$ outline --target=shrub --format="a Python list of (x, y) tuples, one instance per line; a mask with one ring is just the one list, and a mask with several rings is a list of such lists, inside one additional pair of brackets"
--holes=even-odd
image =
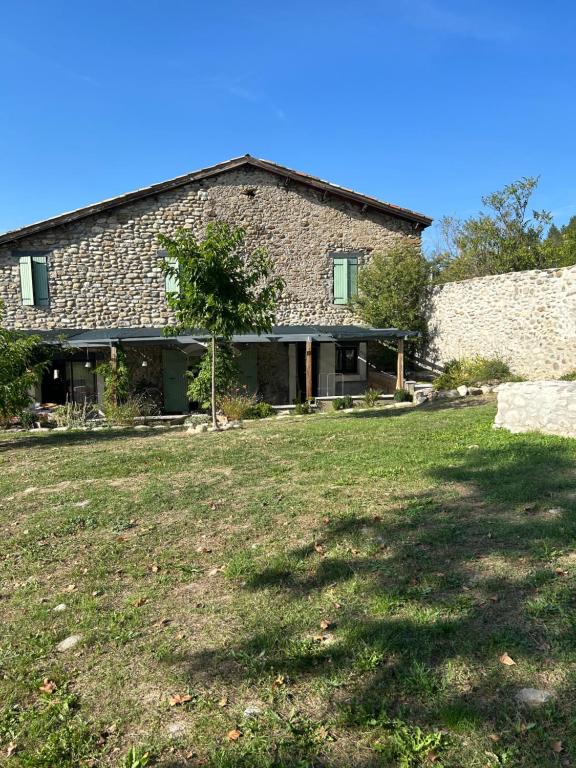
[(394, 400), (398, 402), (408, 402), (413, 400), (412, 394), (408, 391), (404, 389), (397, 389), (394, 394)]
[(258, 419), (272, 417), (275, 413), (274, 409), (268, 402), (261, 401), (254, 404), (249, 410), (249, 412), (246, 418), (253, 419)]
[(97, 417), (98, 413), (92, 404), (85, 401), (80, 404), (68, 402), (66, 404), (57, 406), (54, 410), (54, 416), (57, 426), (72, 428), (82, 428), (86, 427), (89, 421)]
[(138, 396), (128, 396), (124, 401), (116, 404), (112, 403), (105, 403), (103, 409), (107, 422), (112, 425), (127, 426), (132, 425), (137, 417), (143, 415), (150, 415), (148, 414), (143, 414), (143, 410), (146, 410), (146, 406)]
[(337, 398), (332, 401), (333, 409), (337, 411), (352, 408), (354, 403), (352, 397), (349, 395), (345, 395), (345, 396)]
[(248, 394), (246, 390), (236, 389), (227, 394), (223, 395), (218, 398), (217, 404), (220, 411), (230, 420), (240, 421), (249, 417), (251, 410), (256, 404), (256, 399), (254, 395)]
[(34, 428), (38, 420), (38, 416), (33, 412), (29, 410), (25, 409), (20, 414), (18, 418), (21, 426), (25, 429), (30, 430)]
[[(238, 384), (239, 371), (237, 361), (238, 353), (230, 342), (221, 341), (217, 343), (216, 360), (216, 393), (217, 405), (221, 407), (221, 402), (217, 402), (220, 394), (220, 401), (226, 393), (231, 393)], [(202, 409), (209, 410), (211, 406), (211, 368), (212, 354), (210, 346), (200, 360), (195, 370), (188, 373), (188, 396), (190, 400), (199, 404)]]
[(433, 385), (436, 390), (449, 389), (454, 389), (461, 385), (474, 386), (485, 384), (497, 384), (506, 381), (521, 380), (512, 374), (508, 365), (503, 361), (497, 358), (484, 358), (477, 356), (469, 359), (454, 359), (445, 364), (443, 373), (434, 379)]
[(191, 414), (185, 419), (184, 424), (188, 426), (196, 427), (202, 424), (209, 424), (211, 420), (207, 414)]
[(566, 373), (560, 377), (560, 380), (565, 381), (576, 381), (576, 370), (573, 370)]
[(308, 400), (302, 401), (298, 399), (294, 401), (295, 406), (294, 411), (295, 415), (305, 415), (313, 413), (313, 406), (312, 402)]
[(380, 391), (374, 388), (369, 388), (363, 395), (364, 404), (370, 408), (375, 406), (379, 399), (380, 395)]

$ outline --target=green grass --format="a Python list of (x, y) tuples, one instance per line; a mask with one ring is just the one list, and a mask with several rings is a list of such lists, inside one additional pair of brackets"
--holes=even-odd
[[(322, 415), (252, 424), (242, 431), (191, 436), (177, 430), (124, 431), (5, 437), (0, 441), (0, 620), (0, 763), (22, 768), (162, 765), (219, 768), (321, 768), (543, 766), (572, 765), (576, 759), (575, 681), (576, 659), (576, 441), (536, 435), (513, 435), (491, 429), (494, 405), (469, 401), (412, 409)], [(526, 711), (513, 698), (522, 686), (553, 689), (555, 699), (539, 710)], [(57, 654), (55, 645), (70, 634), (82, 635), (76, 648)], [(53, 693), (39, 691), (45, 678), (57, 684)], [(513, 667), (498, 662), (504, 651), (516, 661)], [(171, 706), (175, 694), (187, 699)]]

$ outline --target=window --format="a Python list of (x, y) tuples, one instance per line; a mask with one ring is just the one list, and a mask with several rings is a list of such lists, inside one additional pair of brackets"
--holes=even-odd
[(20, 284), (21, 288), (22, 304), (28, 306), (48, 306), (49, 304), (47, 255), (43, 253), (29, 252), (19, 252)]
[(348, 304), (357, 293), (358, 259), (358, 254), (335, 254), (333, 257), (333, 304)]
[(350, 344), (345, 346), (339, 345), (336, 346), (336, 373), (347, 374), (358, 374), (358, 344)]
[[(170, 293), (179, 294), (179, 281), (178, 276), (170, 275), (165, 275), (165, 289), (166, 293)], [(164, 250), (159, 252), (159, 256), (169, 265), (175, 267), (178, 265), (177, 259), (168, 256), (167, 252)]]

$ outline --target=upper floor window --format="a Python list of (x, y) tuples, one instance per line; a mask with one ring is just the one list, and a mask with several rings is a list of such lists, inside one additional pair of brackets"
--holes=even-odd
[(19, 259), (20, 281), (22, 304), (28, 306), (49, 306), (48, 274), (47, 255), (41, 252), (27, 252), (23, 251), (18, 253)]
[(333, 254), (333, 304), (348, 304), (357, 293), (358, 265), (358, 254), (343, 253)]
[[(173, 275), (165, 275), (165, 292), (168, 293), (179, 294), (179, 279), (177, 275), (171, 274)], [(158, 255), (171, 267), (178, 267), (178, 262), (176, 258), (168, 256), (167, 250), (161, 250)]]

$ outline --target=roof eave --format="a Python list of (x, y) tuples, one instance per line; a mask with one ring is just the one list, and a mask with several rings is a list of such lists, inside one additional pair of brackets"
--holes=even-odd
[(390, 204), (303, 173), (249, 155), (245, 155), (187, 174), (112, 198), (1, 234), (0, 245), (16, 241), (56, 227), (66, 225), (117, 207), (201, 180), (247, 165), (262, 169), (298, 183), (311, 187), (332, 196), (355, 202), (364, 207), (398, 218), (409, 221), (424, 229), (432, 223), (432, 219), (423, 214)]

